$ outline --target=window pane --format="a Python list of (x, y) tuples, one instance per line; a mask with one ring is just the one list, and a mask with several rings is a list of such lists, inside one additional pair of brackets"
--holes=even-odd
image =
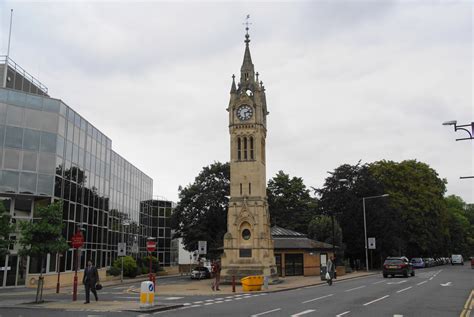
[(4, 142), (5, 128), (5, 126), (4, 125), (0, 125), (0, 146), (3, 146)]
[(40, 132), (38, 131), (28, 129), (24, 129), (24, 137), (23, 148), (25, 149), (38, 151), (39, 150), (40, 138)]
[(39, 194), (52, 195), (53, 190), (54, 176), (49, 175), (45, 175), (39, 174), (38, 177), (38, 182), (37, 191)]
[(24, 108), (12, 106), (8, 106), (7, 109), (7, 124), (19, 126), (23, 126), (24, 112)]
[(22, 128), (12, 127), (7, 126), (6, 129), (5, 146), (17, 148), (22, 148), (23, 130)]
[(50, 98), (44, 98), (43, 101), (43, 108), (45, 111), (56, 112), (54, 113), (59, 113), (60, 108), (60, 104), (59, 100), (55, 100)]
[(7, 106), (6, 104), (0, 102), (0, 123), (3, 124), (6, 122), (6, 118)]
[(27, 193), (31, 193), (31, 194), (35, 193), (36, 189), (36, 174), (34, 173), (21, 173), (20, 178), (20, 192)]
[(64, 118), (60, 116), (59, 115), (58, 132), (59, 134), (64, 137), (67, 135), (65, 135), (66, 131), (66, 122)]
[(6, 171), (2, 171), (0, 175), (0, 189), (1, 191), (10, 192), (18, 192), (19, 174), (18, 172)]
[(40, 111), (33, 110), (29, 109), (27, 109), (25, 113), (25, 127), (35, 129), (41, 129), (42, 119), (41, 121), (41, 116), (42, 112)]
[(57, 139), (56, 153), (62, 157), (63, 157), (64, 153), (64, 139), (60, 136), (58, 136)]
[(20, 154), (20, 150), (8, 149), (4, 149), (5, 156), (4, 157), (4, 168), (9, 169), (19, 169)]
[(41, 110), (42, 106), (42, 98), (38, 96), (32, 95), (27, 95), (26, 100), (26, 106), (32, 108), (36, 109)]
[(22, 170), (32, 171), (36, 171), (37, 163), (37, 153), (35, 152), (24, 151), (23, 156)]
[(46, 152), (55, 153), (56, 151), (56, 135), (52, 133), (46, 132), (42, 132), (41, 135), (41, 143), (40, 150)]
[(52, 174), (55, 173), (55, 156), (54, 154), (44, 153), (40, 153), (39, 166), (38, 168), (39, 172), (44, 173)]
[(43, 112), (42, 113), (42, 130), (54, 133), (56, 133), (58, 128), (58, 115), (53, 113)]

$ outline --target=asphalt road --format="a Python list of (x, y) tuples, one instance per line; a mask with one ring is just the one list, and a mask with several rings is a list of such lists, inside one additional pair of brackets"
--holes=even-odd
[[(322, 285), (275, 293), (264, 293), (229, 295), (174, 297), (164, 297), (159, 300), (174, 303), (183, 303), (184, 307), (171, 311), (142, 314), (127, 312), (106, 313), (89, 311), (66, 311), (11, 309), (7, 311), (0, 309), (0, 316), (103, 316), (138, 316), (142, 317), (163, 316), (244, 316), (252, 317), (267, 316), (376, 316), (459, 316), (468, 297), (473, 289), (474, 281), (474, 271), (469, 265), (459, 266), (446, 265), (427, 269), (417, 270), (415, 277), (404, 278), (400, 277), (384, 279), (381, 275), (336, 282), (332, 286)], [(119, 300), (137, 300), (124, 298)]]

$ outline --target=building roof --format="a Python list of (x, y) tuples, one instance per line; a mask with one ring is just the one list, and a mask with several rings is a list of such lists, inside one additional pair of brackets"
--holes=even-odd
[(306, 237), (306, 235), (298, 232), (287, 229), (280, 227), (276, 226), (272, 226), (274, 227), (271, 227), (271, 234), (273, 238), (288, 237)]
[(276, 226), (271, 228), (271, 234), (274, 241), (274, 249), (294, 249), (325, 250), (329, 250), (333, 248), (333, 245), (328, 243), (323, 242), (307, 238), (305, 234), (294, 231)]

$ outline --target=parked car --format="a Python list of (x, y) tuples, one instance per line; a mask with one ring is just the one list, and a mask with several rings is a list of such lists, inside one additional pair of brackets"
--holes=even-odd
[(383, 277), (385, 278), (389, 275), (393, 276), (398, 275), (402, 275), (406, 277), (410, 274), (412, 276), (416, 275), (415, 274), (413, 267), (413, 266), (408, 260), (406, 257), (387, 257), (387, 258), (384, 263), (383, 268)]
[(422, 258), (412, 258), (410, 262), (412, 264), (413, 268), (425, 268), (425, 263)]
[(211, 278), (211, 274), (208, 268), (203, 266), (198, 266), (193, 269), (191, 273), (191, 279), (202, 279)]
[(464, 261), (462, 255), (457, 254), (453, 254), (451, 257), (451, 263), (452, 265), (457, 264), (459, 264), (464, 265)]
[(471, 256), (470, 260), (471, 262), (471, 268), (474, 269), (474, 256)]
[(426, 267), (430, 267), (434, 266), (434, 264), (432, 260), (430, 259), (432, 258), (422, 258), (423, 262), (424, 260), (425, 266)]

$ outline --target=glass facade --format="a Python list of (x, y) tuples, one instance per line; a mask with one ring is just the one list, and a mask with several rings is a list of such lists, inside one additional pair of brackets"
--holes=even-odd
[[(152, 202), (153, 180), (112, 150), (112, 141), (62, 101), (44, 96), (35, 95), (12, 89), (0, 88), (0, 199), (11, 213), (14, 223), (19, 219), (31, 219), (34, 215), (37, 207), (58, 200), (63, 200), (63, 235), (68, 241), (79, 226), (84, 229), (85, 243), (81, 256), (80, 268), (84, 268), (87, 259), (91, 259), (98, 268), (109, 266), (117, 257), (117, 242), (128, 242), (130, 254), (132, 250), (131, 246), (135, 243), (134, 253), (146, 254), (146, 240), (151, 234), (161, 240), (159, 227), (151, 228), (157, 218), (159, 225), (161, 217), (154, 217)], [(71, 248), (59, 261), (61, 271), (73, 270), (73, 253)], [(49, 255), (47, 262), (47, 271), (56, 272), (56, 255)], [(29, 259), (29, 273), (39, 273), (39, 264), (33, 259)], [(16, 269), (21, 269), (23, 265), (19, 259)]]

